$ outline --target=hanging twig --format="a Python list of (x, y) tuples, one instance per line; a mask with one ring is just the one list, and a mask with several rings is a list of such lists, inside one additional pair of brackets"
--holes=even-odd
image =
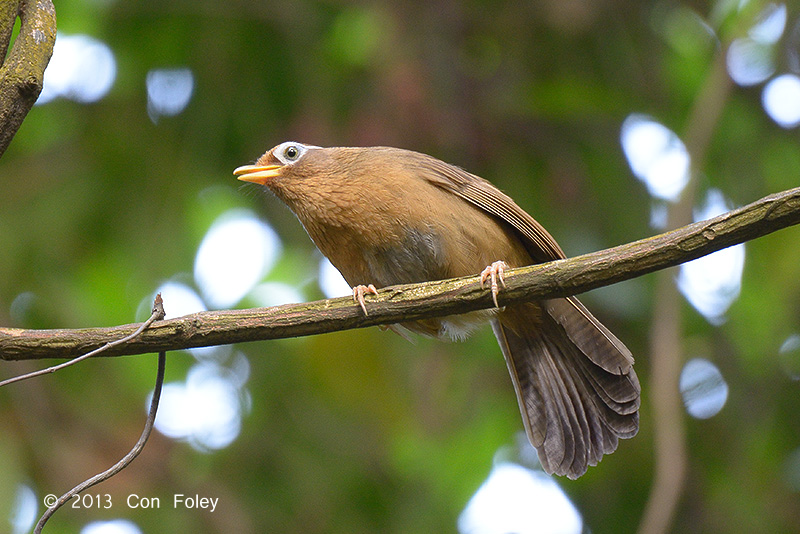
[(160, 398), (164, 376), (166, 352), (161, 351), (159, 355), (157, 376), (154, 391), (144, 429), (138, 441), (130, 451), (111, 468), (88, 479), (59, 497), (55, 504), (48, 508), (37, 523), (33, 534), (39, 534), (50, 517), (62, 506), (74, 496), (91, 487), (110, 478), (129, 465), (142, 451), (151, 433), (156, 415)]
[[(155, 304), (151, 316), (132, 333), (122, 338), (109, 342), (102, 346), (83, 355), (68, 361), (64, 363), (17, 376), (0, 382), (0, 388), (6, 385), (42, 375), (52, 373), (64, 368), (75, 364), (98, 354), (110, 348), (127, 342), (138, 336), (156, 320), (163, 319), (163, 304), (160, 293), (155, 297)], [(158, 314), (157, 307), (160, 309), (161, 315)]]
[[(91, 487), (110, 478), (129, 465), (142, 451), (151, 433), (157, 412), (163, 384), (165, 367), (166, 352), (160, 351), (158, 358), (158, 368), (155, 386), (148, 414), (142, 434), (131, 450), (112, 467), (82, 482), (58, 498), (54, 504), (47, 509), (39, 520), (34, 530), (34, 534), (40, 534), (45, 524), (54, 513), (74, 496)], [(155, 300), (152, 315), (138, 332), (142, 331), (155, 320), (163, 319), (164, 315), (163, 303), (159, 293)]]

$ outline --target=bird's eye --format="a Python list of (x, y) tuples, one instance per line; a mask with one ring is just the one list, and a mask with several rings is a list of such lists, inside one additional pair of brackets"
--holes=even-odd
[(289, 160), (296, 160), (300, 153), (300, 151), (297, 146), (293, 145), (291, 145), (286, 148), (284, 153), (286, 158)]
[(272, 156), (284, 165), (289, 165), (297, 163), (306, 153), (310, 149), (319, 149), (320, 147), (312, 145), (307, 145), (294, 141), (287, 141), (276, 146), (270, 151)]
[(308, 147), (300, 143), (290, 141), (280, 144), (271, 151), (279, 161), (285, 165), (293, 164), (299, 160), (305, 153)]

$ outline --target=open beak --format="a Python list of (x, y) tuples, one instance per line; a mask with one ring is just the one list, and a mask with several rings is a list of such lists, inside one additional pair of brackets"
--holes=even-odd
[(278, 175), (283, 165), (247, 165), (236, 168), (233, 173), (240, 180), (265, 185), (270, 179)]

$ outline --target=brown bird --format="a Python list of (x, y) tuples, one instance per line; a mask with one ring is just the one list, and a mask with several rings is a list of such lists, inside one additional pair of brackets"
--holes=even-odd
[[(241, 166), (233, 172), (241, 180), (264, 185), (292, 209), (318, 248), (354, 287), (354, 297), (366, 312), (364, 294), (378, 287), (472, 275), (481, 272), (483, 280), (491, 280), (495, 304), (504, 269), (565, 258), (563, 251), (546, 230), (510, 198), (486, 180), (424, 154), (390, 147), (324, 148), (288, 141), (269, 150), (252, 165)], [(505, 357), (519, 403), (525, 430), (546, 472), (576, 478), (617, 448), (618, 438), (630, 438), (637, 433), (640, 387), (629, 350), (574, 297), (510, 305), (497, 309), (404, 324), (406, 328), (429, 336), (463, 338), (473, 327), (489, 320)]]

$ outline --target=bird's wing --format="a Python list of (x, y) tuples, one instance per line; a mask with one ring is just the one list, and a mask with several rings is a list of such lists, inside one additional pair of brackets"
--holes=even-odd
[(549, 233), (531, 216), (522, 209), (510, 198), (489, 182), (464, 170), (431, 157), (422, 164), (431, 171), (422, 173), (431, 183), (453, 193), (490, 214), (507, 223), (522, 237), (522, 241), (532, 258), (537, 262), (545, 262), (566, 257), (561, 248)]
[[(520, 237), (529, 254), (537, 263), (566, 258), (565, 254), (550, 234), (531, 216), (489, 182), (455, 166), (430, 158), (430, 168), (433, 172), (423, 173), (433, 184), (452, 192), (471, 203), (511, 225)], [(558, 323), (564, 324), (577, 313), (583, 320), (575, 320), (567, 331), (573, 342), (597, 365), (614, 374), (627, 374), (633, 364), (633, 358), (629, 350), (604, 326), (596, 319), (575, 296), (562, 300), (557, 299), (545, 309)]]

